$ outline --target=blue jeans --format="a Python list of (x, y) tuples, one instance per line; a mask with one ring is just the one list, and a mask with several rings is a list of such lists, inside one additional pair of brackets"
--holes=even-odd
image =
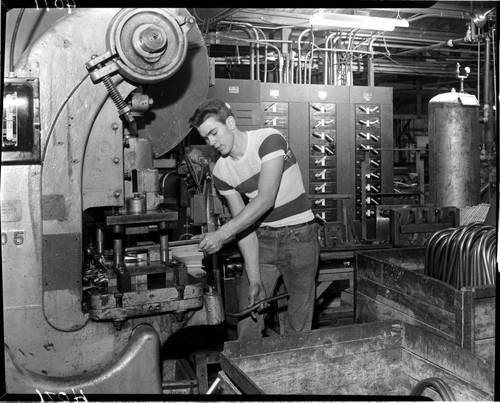
[[(315, 298), (316, 278), (319, 255), (319, 249), (317, 237), (317, 224), (313, 223), (296, 228), (286, 228), (275, 230), (257, 229), (257, 234), (259, 241), (259, 253), (261, 280), (264, 285), (267, 297), (271, 297), (279, 278), (282, 274), (285, 288), (290, 295), (284, 328), (285, 333), (307, 331), (311, 329)], [(260, 338), (264, 329), (263, 315), (257, 314), (257, 322), (249, 316), (243, 318), (237, 323), (238, 339), (245, 339)], [(240, 293), (238, 298), (240, 311), (248, 307), (248, 279), (245, 272), (241, 279)]]

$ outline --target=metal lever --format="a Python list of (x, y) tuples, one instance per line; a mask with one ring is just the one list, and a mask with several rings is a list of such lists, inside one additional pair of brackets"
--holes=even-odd
[(241, 317), (247, 315), (252, 312), (256, 310), (260, 307), (260, 305), (264, 303), (268, 303), (287, 297), (289, 297), (289, 293), (285, 293), (269, 298), (268, 298), (258, 302), (251, 306), (241, 311), (236, 313), (225, 311), (226, 316), (233, 317)]

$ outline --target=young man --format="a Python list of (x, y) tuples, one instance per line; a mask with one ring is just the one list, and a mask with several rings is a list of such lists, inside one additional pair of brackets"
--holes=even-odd
[[(310, 330), (315, 298), (315, 283), (319, 253), (316, 224), (305, 192), (299, 167), (284, 137), (276, 129), (266, 128), (245, 132), (238, 129), (232, 110), (224, 101), (210, 98), (198, 107), (189, 121), (207, 143), (221, 154), (213, 170), (214, 183), (220, 194), (225, 197), (232, 216), (231, 220), (214, 232), (206, 233), (198, 246), (200, 250), (210, 254), (219, 251), (226, 240), (235, 234), (245, 265), (246, 276), (242, 276), (242, 288), (239, 297), (240, 311), (270, 296), (281, 273), (289, 297), (285, 333)], [(262, 314), (255, 318), (248, 317), (238, 321), (238, 338), (244, 339), (261, 337), (264, 326)], [(248, 196), (249, 201), (246, 205), (241, 194)]]

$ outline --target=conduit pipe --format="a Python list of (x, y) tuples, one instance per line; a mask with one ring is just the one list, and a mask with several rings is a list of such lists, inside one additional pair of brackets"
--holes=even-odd
[(489, 101), (489, 87), (490, 65), (490, 38), (488, 34), (486, 34), (485, 37), (486, 42), (485, 43), (486, 48), (485, 57), (486, 58), (485, 62), (484, 81), (483, 86), (484, 84), (484, 97), (483, 116), (481, 120), (483, 124), (487, 124), (489, 119), (489, 108), (490, 110)]
[[(312, 43), (313, 45), (308, 53), (310, 55), (309, 72), (308, 76), (309, 84), (311, 84), (312, 78), (313, 61), (314, 57), (314, 48), (315, 50), (314, 41), (314, 31), (311, 31), (312, 39)], [(306, 57), (306, 62), (307, 60), (307, 55)], [(305, 82), (305, 77), (304, 80)]]
[[(267, 61), (268, 45), (265, 34), (264, 33), (261, 28), (255, 28), (256, 30), (256, 32), (258, 32), (262, 35), (264, 43), (265, 43), (264, 52), (265, 50), (264, 59), (264, 78), (263, 82), (267, 82)], [(259, 71), (260, 69), (259, 70), (260, 63), (260, 59), (257, 64), (258, 68)]]
[[(311, 84), (312, 74), (313, 54), (314, 46), (306, 55), (305, 59), (304, 74), (304, 84)], [(309, 64), (308, 63), (309, 58), (310, 60)], [(306, 67), (309, 65), (309, 69)]]
[[(281, 78), (283, 65), (283, 57), (281, 52), (278, 47), (275, 46), (271, 44), (266, 44), (266, 45), (276, 50), (277, 54), (278, 54), (279, 76), (279, 81), (282, 82)], [(234, 37), (231, 36), (218, 34), (217, 37), (220, 38), (228, 39), (236, 41), (239, 41), (252, 44), (259, 42), (259, 41), (254, 40), (250, 40)], [(254, 59), (251, 59), (250, 63), (252, 63)], [(251, 73), (253, 70), (252, 68)], [(252, 79), (254, 79), (253, 76)]]
[[(321, 49), (327, 56), (327, 52), (332, 52), (336, 58), (337, 52), (341, 53), (360, 54), (366, 54), (370, 56), (373, 61), (373, 56), (378, 55), (386, 55), (386, 53), (369, 50), (368, 51), (362, 50), (339, 49), (337, 48), (325, 48), (327, 47)], [(334, 73), (333, 77), (334, 77), (333, 85), (337, 85), (336, 71), (334, 68)], [(310, 51), (306, 56), (306, 61), (309, 59)], [(352, 64), (352, 58), (351, 60), (351, 76), (352, 74), (353, 67)], [(352, 81), (350, 77), (347, 81), (348, 82)], [(339, 39), (337, 36), (335, 43)], [(324, 84), (328, 84), (327, 80)], [(312, 58), (311, 63), (312, 65)], [(373, 65), (372, 70), (373, 72)], [(336, 59), (335, 62), (336, 65)]]
[[(231, 24), (235, 26), (239, 27), (246, 33), (250, 40), (254, 39), (251, 33), (249, 28), (253, 28), (254, 32), (256, 38), (256, 40), (258, 36), (254, 28), (248, 26), (248, 24), (240, 23), (235, 23), (231, 21), (221, 21), (222, 23)], [(254, 73), (255, 55), (254, 42), (249, 42), (251, 43), (250, 50), (250, 79), (254, 81)], [(232, 39), (236, 39), (241, 40), (238, 38), (230, 38)]]
[[(369, 56), (368, 63), (368, 86), (370, 87), (375, 86), (374, 71), (374, 58), (373, 54)], [(369, 43), (368, 50), (373, 53), (373, 45), (376, 39), (377, 38), (373, 38)]]
[[(325, 54), (324, 71), (324, 79), (325, 85), (329, 85), (329, 68), (330, 70), (329, 61), (330, 55), (328, 50), (328, 46), (333, 48), (341, 37), (339, 35), (333, 38), (338, 33), (334, 32), (327, 37), (325, 42), (325, 46), (324, 50)], [(337, 84), (336, 83), (336, 72), (337, 56), (336, 52), (333, 52), (333, 57), (330, 78), (333, 76), (333, 85)], [(329, 44), (332, 40), (332, 44), (330, 46)]]
[(441, 42), (436, 44), (418, 48), (401, 52), (400, 52), (394, 55), (398, 56), (405, 55), (416, 53), (423, 51), (430, 50), (438, 48), (445, 46), (452, 47), (455, 45), (460, 44), (467, 43), (467, 42), (466, 38), (458, 38), (460, 39), (451, 40), (451, 39), (445, 42)]
[[(244, 27), (250, 30), (252, 30), (255, 36), (255, 42), (252, 43), (252, 48), (253, 48), (255, 52), (253, 60), (254, 63), (251, 63), (252, 67), (251, 68), (255, 68), (255, 70), (257, 74), (257, 79), (260, 80), (259, 73), (260, 54), (259, 49), (259, 38), (257, 30), (253, 25), (245, 23), (239, 22), (241, 23), (237, 23), (237, 26)], [(251, 74), (251, 79), (255, 79), (255, 74)], [(231, 22), (225, 21), (223, 22), (231, 24)], [(254, 38), (249, 38), (252, 39)]]
[(298, 49), (298, 83), (301, 84), (302, 84), (302, 76), (301, 69), (302, 71), (301, 60), (301, 45), (302, 37), (307, 33), (311, 31), (311, 29), (306, 29), (300, 34), (297, 41)]

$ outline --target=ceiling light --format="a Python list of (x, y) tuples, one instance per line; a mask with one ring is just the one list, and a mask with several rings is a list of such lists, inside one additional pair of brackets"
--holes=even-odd
[(358, 15), (338, 14), (322, 12), (314, 13), (310, 18), (310, 23), (312, 27), (317, 29), (324, 28), (339, 28), (362, 29), (393, 31), (395, 27), (408, 27), (410, 23), (405, 19), (400, 19), (384, 18)]

